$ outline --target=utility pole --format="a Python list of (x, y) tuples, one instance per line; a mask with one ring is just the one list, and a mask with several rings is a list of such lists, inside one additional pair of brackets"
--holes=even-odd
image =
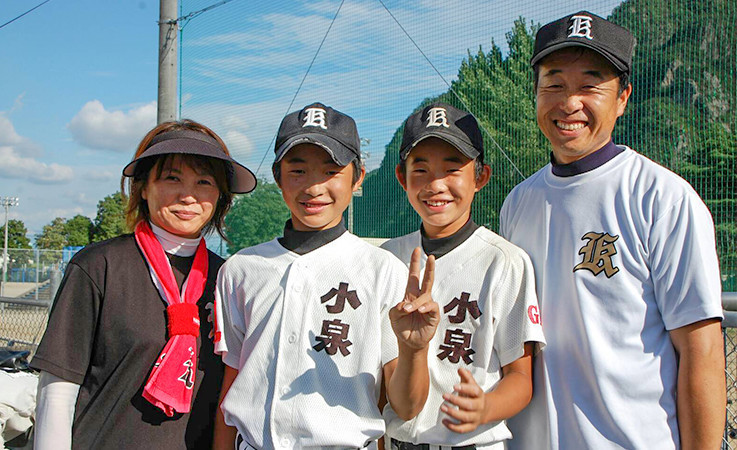
[(177, 111), (178, 42), (179, 30), (177, 19), (178, 9), (178, 0), (160, 0), (159, 41), (159, 60), (158, 83), (157, 124), (164, 122), (177, 120), (178, 116)]
[(12, 206), (18, 206), (20, 200), (16, 197), (3, 197), (0, 202), (5, 210), (5, 222), (3, 255), (2, 278), (2, 284), (0, 287), (0, 297), (3, 297), (5, 293), (5, 287), (7, 280), (7, 265), (9, 257), (8, 256), (8, 209)]

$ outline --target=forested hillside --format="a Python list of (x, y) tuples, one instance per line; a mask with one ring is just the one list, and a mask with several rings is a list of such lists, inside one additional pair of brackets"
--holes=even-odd
[[(637, 39), (633, 68), (634, 91), (626, 112), (615, 130), (614, 142), (628, 145), (678, 173), (691, 183), (706, 202), (714, 217), (723, 272), (734, 273), (737, 262), (736, 192), (737, 188), (737, 126), (735, 110), (737, 103), (737, 36), (734, 32), (734, 11), (728, 11), (728, 0), (698, 1), (651, 1), (632, 0), (623, 2), (608, 18), (632, 30)], [(536, 126), (532, 72), (529, 66), (536, 26), (520, 18), (506, 37), (510, 51), (505, 57), (493, 41), (488, 53), (481, 49), (463, 61), (451, 90), (435, 98), (428, 98), (417, 109), (434, 100), (446, 101), (460, 107), (464, 101), (486, 130), (485, 142), (487, 159), (492, 165), (492, 180), (478, 197), (472, 214), (476, 221), (496, 230), (498, 225), (498, 212), (505, 196), (513, 186), (548, 162), (549, 146)], [(381, 165), (364, 184), (364, 195), (356, 201), (355, 232), (361, 236), (392, 237), (415, 230), (420, 221), (412, 210), (394, 176), (402, 130), (400, 127), (386, 148), (386, 155)]]
[[(614, 142), (628, 145), (681, 175), (699, 192), (714, 216), (723, 275), (732, 277), (725, 282), (725, 289), (736, 290), (737, 254), (737, 209), (735, 202), (737, 187), (737, 35), (734, 31), (736, 11), (730, 0), (626, 0), (608, 18), (632, 30), (637, 39), (633, 65), (633, 93), (626, 112), (615, 129)], [(511, 188), (549, 161), (549, 146), (536, 124), (532, 72), (529, 65), (537, 25), (520, 17), (506, 35), (507, 55), (495, 42), (485, 43), (462, 62), (451, 90), (416, 105), (416, 110), (433, 101), (442, 100), (473, 112), (485, 130), (486, 159), (492, 166), (491, 182), (478, 196), (473, 209), (473, 219), (495, 230), (498, 226), (498, 210)], [(362, 196), (355, 198), (354, 230), (360, 237), (394, 237), (415, 230), (419, 225), (419, 219), (410, 206), (394, 174), (402, 132), (401, 126), (386, 145), (386, 152), (380, 167), (367, 175)], [(281, 218), (268, 226), (270, 235), (280, 234), (284, 208), (276, 208), (273, 213)], [(227, 224), (233, 231), (233, 250), (242, 246), (236, 232), (241, 219), (231, 218)], [(263, 203), (255, 196), (243, 196), (237, 201)]]

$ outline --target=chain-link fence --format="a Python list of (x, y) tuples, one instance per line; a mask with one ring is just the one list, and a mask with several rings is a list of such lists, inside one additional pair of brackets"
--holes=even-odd
[(0, 346), (6, 346), (16, 350), (28, 350), (33, 353), (45, 329), (52, 300), (60, 283), (64, 268), (73, 255), (74, 251), (34, 249), (16, 249), (10, 248), (8, 252), (6, 279), (0, 286)]
[[(394, 175), (404, 118), (433, 99), (447, 101), (474, 114), (483, 128), (486, 160), (493, 166), (490, 183), (475, 196), (473, 220), (496, 231), (500, 206), (511, 188), (549, 162), (550, 147), (536, 124), (535, 99), (530, 61), (535, 33), (541, 24), (585, 9), (630, 29), (637, 39), (632, 76), (634, 92), (613, 136), (615, 143), (627, 145), (685, 178), (703, 199), (713, 215), (724, 291), (737, 291), (737, 32), (737, 3), (732, 0), (581, 0), (482, 2), (472, 0), (411, 2), (393, 0), (222, 2), (216, 5), (210, 0), (181, 0), (181, 116), (201, 121), (222, 135), (236, 158), (255, 171), (264, 182), (260, 188), (263, 193), (270, 182), (275, 134), (283, 115), (318, 100), (356, 118), (368, 173), (362, 187), (362, 197), (355, 198), (347, 221), (360, 237), (395, 237), (418, 229), (419, 221)], [(725, 332), (730, 409), (737, 400), (735, 324)], [(730, 412), (725, 447), (737, 449), (735, 415)], [(259, 215), (270, 215), (266, 201), (259, 203)], [(234, 228), (249, 219), (248, 215), (232, 221)], [(284, 213), (276, 205), (271, 212), (274, 216)]]
[(51, 302), (40, 300), (16, 300), (5, 298), (0, 298), (0, 347), (7, 347), (13, 350), (29, 350), (33, 354), (45, 330)]
[(725, 317), (723, 324), (724, 345), (725, 349), (727, 393), (727, 417), (724, 437), (722, 449), (728, 449), (733, 450), (737, 449), (737, 292), (723, 292), (722, 299)]
[[(45, 329), (51, 302), (42, 300), (0, 298), (0, 347), (7, 346), (15, 350), (29, 350), (32, 356)], [(727, 419), (722, 449), (737, 450), (737, 292), (724, 292), (723, 297), (723, 304), (725, 308), (725, 319), (723, 325), (723, 332), (725, 348), (727, 388)]]
[[(737, 32), (737, 3), (732, 0), (581, 0), (482, 2), (472, 0), (411, 2), (392, 0), (225, 2), (214, 5), (211, 0), (181, 0), (181, 116), (203, 121), (222, 136), (237, 159), (255, 171), (264, 182), (260, 188), (263, 193), (272, 179), (270, 172), (275, 135), (283, 115), (318, 100), (356, 118), (368, 173), (362, 187), (362, 197), (355, 198), (347, 221), (360, 237), (395, 237), (418, 229), (419, 221), (394, 175), (404, 118), (431, 100), (444, 100), (475, 114), (483, 129), (486, 160), (493, 166), (490, 183), (475, 196), (473, 220), (496, 231), (500, 206), (511, 188), (549, 162), (550, 147), (536, 124), (535, 99), (530, 61), (535, 33), (541, 24), (585, 9), (630, 29), (637, 39), (631, 80), (635, 90), (613, 136), (615, 143), (627, 145), (682, 176), (695, 188), (713, 214), (724, 291), (737, 291)], [(730, 408), (737, 408), (736, 350), (735, 323), (725, 333)], [(737, 449), (735, 415), (730, 411), (724, 447)], [(266, 201), (259, 203), (259, 215), (268, 216), (270, 211)], [(237, 216), (232, 228), (245, 223), (249, 216)], [(283, 214), (283, 208), (271, 207), (272, 216)]]
[[(691, 183), (713, 213), (724, 291), (737, 291), (737, 78), (734, 71), (737, 66), (737, 3), (732, 0), (573, 0), (500, 2), (475, 0), (408, 2), (397, 0), (353, 0), (241, 2), (223, 2), (213, 5), (213, 0), (181, 0), (181, 116), (202, 121), (222, 136), (237, 159), (255, 171), (266, 182), (272, 182), (271, 167), (275, 135), (283, 115), (318, 100), (356, 118), (368, 172), (361, 197), (355, 199), (351, 218), (354, 233), (363, 237), (393, 237), (417, 230), (419, 222), (394, 174), (404, 118), (430, 100), (444, 100), (473, 113), (483, 127), (486, 159), (492, 166), (491, 181), (474, 199), (473, 219), (496, 231), (500, 206), (511, 188), (549, 162), (549, 144), (537, 127), (530, 58), (537, 26), (583, 9), (631, 29), (637, 40), (633, 62), (633, 94), (614, 132), (614, 143), (625, 144), (677, 173)], [(283, 208), (261, 205), (260, 216), (283, 215)]]
[(726, 424), (723, 449), (737, 449), (737, 333), (735, 328), (724, 328), (724, 335), (726, 366), (727, 388), (727, 420)]
[(0, 297), (40, 300), (51, 300), (53, 296), (52, 291), (52, 283), (58, 277), (77, 249), (73, 250), (18, 249), (10, 248), (8, 252), (8, 259), (6, 271), (6, 279), (0, 286)]

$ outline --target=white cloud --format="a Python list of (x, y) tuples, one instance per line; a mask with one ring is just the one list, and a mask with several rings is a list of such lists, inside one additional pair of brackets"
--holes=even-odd
[(18, 95), (14, 101), (13, 107), (11, 108), (10, 112), (21, 109), (23, 106), (23, 99), (25, 95), (25, 92), (24, 92), (19, 95)]
[(192, 95), (190, 94), (184, 94), (183, 96), (182, 94), (181, 103), (182, 105), (186, 104), (192, 97)]
[(29, 139), (18, 134), (9, 118), (2, 112), (0, 112), (0, 146), (9, 146), (16, 150), (15, 151), (28, 157), (33, 157), (40, 156), (41, 152), (41, 147)]
[(246, 130), (250, 128), (250, 124), (247, 116), (243, 115), (230, 114), (221, 118), (221, 122), (223, 126), (227, 129), (235, 129)]
[(117, 174), (109, 170), (90, 170), (85, 175), (89, 180), (94, 181), (103, 181), (103, 182), (111, 180), (115, 178), (119, 178), (121, 174), (117, 173)]
[[(448, 81), (455, 79), (460, 61), (467, 56), (467, 52), (475, 53), (481, 44), (486, 52), (491, 49), (492, 40), (505, 51), (507, 46), (505, 34), (511, 30), (514, 20), (521, 16), (538, 21), (548, 21), (568, 12), (573, 12), (588, 4), (582, 0), (572, 0), (568, 6), (572, 11), (561, 11), (561, 6), (552, 2), (552, 6), (542, 7), (537, 0), (518, 0), (512, 8), (501, 8), (486, 0), (423, 0), (419, 2), (391, 2), (390, 13), (379, 3), (373, 0), (357, 0), (343, 4), (315, 61), (307, 81), (318, 77), (329, 78), (334, 90), (348, 90), (353, 96), (370, 97), (373, 103), (387, 97), (376, 96), (376, 87), (383, 87), (416, 89), (414, 73), (427, 73), (444, 85), (425, 58), (405, 34), (404, 29)], [(182, 41), (186, 51), (183, 57), (183, 85), (200, 87), (213, 93), (216, 85), (222, 84), (224, 89), (239, 88), (259, 90), (260, 94), (295, 91), (333, 19), (337, 9), (334, 1), (298, 1), (281, 13), (256, 14), (248, 3), (231, 5), (227, 11), (211, 11), (211, 20), (205, 23), (210, 27), (191, 33), (199, 37)], [(604, 0), (586, 7), (596, 13), (606, 15), (620, 0)], [(234, 26), (232, 21), (222, 21), (223, 26), (211, 26), (218, 14), (237, 15), (244, 18)], [(343, 79), (344, 73), (355, 73), (358, 82)], [(201, 25), (193, 21), (188, 27), (195, 28)]]
[(0, 178), (23, 179), (35, 184), (60, 184), (69, 182), (73, 177), (74, 173), (71, 167), (54, 163), (48, 164), (34, 158), (42, 153), (40, 146), (29, 139), (17, 133), (11, 121), (4, 113), (0, 112)]
[(67, 126), (76, 142), (88, 148), (132, 153), (139, 141), (156, 123), (156, 102), (133, 108), (127, 111), (109, 110), (98, 100), (93, 100), (86, 103), (72, 119)]
[(225, 133), (222, 138), (230, 150), (231, 154), (249, 156), (253, 153), (254, 146), (250, 138), (245, 134), (239, 131), (231, 130)]
[(382, 158), (385, 146), (404, 119), (422, 100), (448, 91), (448, 84), (456, 79), (461, 62), (482, 47), (485, 52), (490, 51), (493, 42), (507, 53), (506, 35), (519, 16), (542, 23), (584, 8), (605, 17), (620, 0), (603, 0), (592, 6), (581, 0), (571, 0), (564, 11), (556, 1), (544, 6), (535, 0), (518, 0), (512, 9), (484, 0), (423, 0), (415, 2), (390, 2), (391, 15), (375, 0), (357, 0), (344, 3), (304, 82), (303, 77), (336, 13), (337, 3), (331, 0), (293, 1), (277, 13), (257, 14), (248, 3), (231, 3), (226, 14), (244, 18), (237, 22), (216, 19), (226, 10), (212, 10), (209, 22), (191, 22), (189, 35), (198, 37), (183, 40), (182, 85), (187, 97), (184, 113), (209, 125), (224, 137), (233, 131), (246, 135), (252, 145), (251, 151), (235, 150), (243, 157), (238, 159), (254, 171), (260, 165), (259, 176), (267, 176), (273, 153), (273, 138), (283, 115), (314, 101), (320, 101), (350, 115), (356, 120), (361, 136), (371, 139), (369, 168), (373, 168)]
[(71, 218), (78, 214), (84, 215), (84, 210), (80, 207), (73, 207), (69, 208), (57, 208), (49, 210), (47, 212), (48, 217), (54, 217), (52, 218), (61, 217), (67, 219)]
[[(78, 205), (82, 205), (90, 207), (95, 207), (100, 199), (95, 199), (91, 198), (84, 192), (72, 191), (74, 192), (67, 192), (66, 195), (74, 204)], [(81, 214), (81, 206), (75, 206), (75, 211), (79, 209)]]
[(18, 135), (12, 123), (4, 114), (0, 114), (0, 145), (16, 145), (21, 144), (25, 139), (19, 135)]
[[(273, 149), (269, 144), (273, 145), (273, 138), (276, 133), (280, 120), (286, 112), (287, 102), (259, 102), (237, 105), (231, 105), (224, 103), (204, 103), (196, 104), (192, 101), (192, 106), (188, 106), (185, 111), (186, 116), (202, 123), (214, 130), (225, 142), (229, 149), (232, 156), (240, 163), (255, 171), (265, 154), (273, 156)], [(270, 162), (264, 164), (268, 171), (263, 168), (259, 176), (270, 176)]]
[(9, 146), (2, 146), (0, 149), (0, 177), (22, 179), (26, 179), (35, 184), (60, 184), (69, 182), (73, 178), (74, 173), (71, 167), (54, 163), (48, 164), (38, 161), (32, 158), (25, 157), (18, 155), (15, 149)]

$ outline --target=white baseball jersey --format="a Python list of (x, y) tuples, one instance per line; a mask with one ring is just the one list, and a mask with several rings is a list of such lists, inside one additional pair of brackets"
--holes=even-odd
[[(411, 421), (403, 421), (387, 404), (384, 413), (387, 424), (387, 436), (405, 442), (455, 446), (475, 444), (483, 447), (507, 439), (511, 436), (503, 420), (480, 427), (472, 433), (459, 434), (448, 430), (441, 421), (449, 417), (440, 411), (443, 393), (451, 393), (455, 384), (461, 383), (457, 370), (462, 367), (469, 370), (480, 387), (486, 392), (494, 388), (502, 376), (501, 368), (523, 356), (525, 342), (534, 341), (545, 344), (540, 323), (531, 262), (523, 251), (486, 228), (478, 227), (469, 238), (437, 260), (432, 296), (440, 307), (441, 319), (434, 337), (429, 345), (428, 363), (430, 382), (428, 398), (422, 411)], [(421, 245), (421, 235), (419, 231), (389, 241), (381, 245), (409, 265), (412, 250)], [(428, 257), (423, 252), (422, 262), (423, 268)]]
[(555, 176), (549, 164), (515, 188), (507, 198), (501, 211), (501, 234), (527, 251), (535, 268), (537, 290), (548, 344), (535, 366), (535, 395), (529, 407), (510, 421), (510, 428), (522, 438), (511, 441), (510, 448), (534, 449), (613, 448), (670, 449), (679, 447), (676, 402), (677, 359), (668, 331), (705, 319), (722, 317), (719, 270), (715, 247), (714, 228), (710, 213), (691, 186), (675, 174), (626, 147), (623, 152), (593, 170), (568, 177)]
[(226, 423), (237, 428), (248, 444), (256, 448), (304, 448), (333, 446), (359, 448), (384, 435), (384, 423), (377, 405), (383, 366), (398, 356), (397, 342), (388, 318), (388, 310), (403, 298), (408, 270), (389, 253), (364, 242), (346, 231), (339, 238), (303, 255), (287, 250), (276, 240), (242, 250), (228, 259), (219, 273), (216, 300), (217, 320), (221, 334), (215, 337), (216, 351), (222, 354), (224, 363), (240, 371), (222, 404)]

